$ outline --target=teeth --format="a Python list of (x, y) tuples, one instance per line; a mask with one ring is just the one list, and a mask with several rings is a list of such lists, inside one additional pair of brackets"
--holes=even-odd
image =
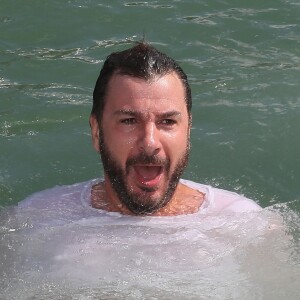
[(160, 173), (161, 171), (161, 167), (159, 166), (135, 166), (135, 171), (142, 177), (146, 180), (152, 180), (157, 177)]

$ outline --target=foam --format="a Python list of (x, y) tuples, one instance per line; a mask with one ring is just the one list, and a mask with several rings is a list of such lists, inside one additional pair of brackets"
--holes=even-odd
[[(74, 299), (118, 299), (122, 298), (133, 299), (155, 298), (166, 299), (208, 298), (219, 299), (231, 298), (238, 299), (250, 298), (277, 299), (287, 298), (295, 299), (300, 295), (297, 280), (300, 274), (299, 265), (299, 216), (286, 206), (245, 213), (216, 214), (212, 213), (172, 217), (132, 217), (101, 211), (93, 214), (91, 209), (87, 215), (74, 215), (72, 207), (68, 209), (60, 207), (37, 208), (20, 206), (1, 210), (0, 271), (0, 299), (27, 299), (34, 297), (41, 299), (60, 299), (65, 296)], [(71, 190), (65, 197), (73, 197)]]

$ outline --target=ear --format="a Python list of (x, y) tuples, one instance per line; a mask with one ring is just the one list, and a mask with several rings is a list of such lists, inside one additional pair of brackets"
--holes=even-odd
[(91, 114), (89, 120), (91, 130), (92, 140), (93, 145), (94, 149), (98, 152), (100, 151), (99, 144), (99, 126), (98, 121), (95, 115), (93, 114)]

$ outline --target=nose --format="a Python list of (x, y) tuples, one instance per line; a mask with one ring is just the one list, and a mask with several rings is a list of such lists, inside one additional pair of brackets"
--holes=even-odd
[(140, 142), (139, 148), (146, 154), (150, 156), (151, 155), (159, 154), (158, 153), (161, 149), (161, 144), (159, 130), (156, 126), (156, 124), (151, 122), (144, 125), (144, 127), (141, 133), (140, 139), (139, 144)]

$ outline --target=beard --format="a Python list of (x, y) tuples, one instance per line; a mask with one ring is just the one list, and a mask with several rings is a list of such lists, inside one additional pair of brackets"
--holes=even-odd
[[(106, 174), (121, 203), (125, 205), (132, 213), (139, 215), (151, 214), (163, 207), (170, 201), (175, 191), (181, 176), (188, 162), (189, 154), (189, 140), (187, 143), (185, 151), (180, 158), (175, 167), (174, 171), (170, 175), (170, 160), (167, 158), (160, 158), (156, 155), (149, 156), (143, 152), (142, 152), (135, 156), (129, 157), (126, 162), (126, 168), (122, 168), (106, 145), (102, 128), (100, 128), (99, 136), (100, 154), (105, 174)], [(141, 193), (135, 193), (125, 180), (129, 173), (129, 168), (137, 164), (148, 164), (159, 165), (162, 167), (167, 179), (164, 189), (160, 197), (153, 197), (151, 193), (158, 189), (143, 187)]]

